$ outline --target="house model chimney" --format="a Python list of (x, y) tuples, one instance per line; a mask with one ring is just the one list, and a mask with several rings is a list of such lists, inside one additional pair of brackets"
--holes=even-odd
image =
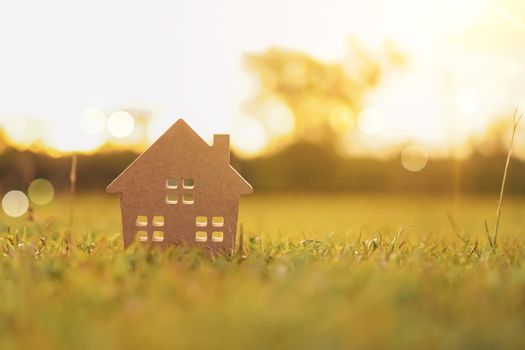
[(225, 159), (229, 164), (230, 160), (230, 148), (229, 135), (225, 134), (215, 134), (213, 140), (213, 147), (215, 154), (221, 159)]

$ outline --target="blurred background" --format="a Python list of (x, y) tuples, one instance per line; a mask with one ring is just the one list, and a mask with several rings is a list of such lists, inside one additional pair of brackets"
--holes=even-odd
[[(25, 190), (34, 178), (48, 179), (57, 191), (68, 188), (72, 155), (78, 155), (78, 189), (101, 191), (141, 152), (179, 118), (183, 118), (209, 143), (214, 133), (231, 133), (234, 166), (252, 183), (256, 191), (323, 192), (439, 193), (446, 196), (498, 192), (512, 129), (512, 114), (525, 106), (525, 2), (518, 0), (289, 0), (153, 1), (93, 0), (88, 2), (20, 0), (0, 3), (0, 173), (2, 194), (13, 189)], [(518, 130), (508, 187), (513, 194), (525, 194), (525, 125)]]

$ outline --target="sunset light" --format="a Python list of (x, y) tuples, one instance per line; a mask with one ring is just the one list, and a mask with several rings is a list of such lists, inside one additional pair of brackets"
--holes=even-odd
[(105, 114), (101, 111), (94, 108), (85, 110), (81, 115), (80, 122), (83, 130), (88, 134), (93, 135), (100, 134), (104, 130), (106, 123), (106, 118)]
[[(55, 77), (48, 74), (51, 68), (28, 73), (53, 86), (55, 81), (63, 95), (73, 90), (75, 98), (46, 100), (33, 89), (4, 89), (0, 122), (9, 144), (19, 148), (31, 148), (57, 155), (70, 152), (93, 153), (102, 146), (139, 149), (151, 144), (168, 126), (181, 117), (190, 120), (205, 139), (211, 140), (213, 133), (232, 133), (233, 149), (246, 158), (282, 148), (299, 136), (315, 140), (320, 138), (304, 130), (303, 119), (313, 127), (324, 120), (344, 138), (356, 130), (362, 135), (351, 142), (364, 154), (375, 154), (414, 140), (423, 142), (430, 157), (451, 155), (458, 148), (465, 148), (467, 139), (478, 138), (525, 99), (520, 92), (525, 76), (516, 43), (523, 42), (525, 9), (521, 1), (484, 0), (402, 1), (373, 0), (369, 2), (341, 1), (330, 3), (315, 0), (298, 18), (294, 16), (294, 6), (282, 6), (273, 1), (257, 7), (258, 18), (243, 17), (228, 18), (224, 27), (220, 19), (210, 17), (225, 38), (233, 28), (246, 27), (224, 51), (194, 44), (204, 35), (203, 29), (184, 19), (166, 22), (176, 30), (185, 33), (186, 40), (176, 40), (173, 47), (165, 44), (168, 31), (158, 32), (158, 40), (137, 47), (164, 54), (154, 54), (111, 51), (110, 62), (127, 62), (110, 71), (96, 56), (98, 44), (84, 51), (94, 66), (66, 84), (69, 76), (57, 68)], [(262, 95), (255, 98), (265, 83), (269, 88), (276, 78), (266, 74), (261, 81), (243, 63), (247, 54), (260, 53), (271, 47), (279, 47), (306, 54), (323, 63), (340, 65), (351, 78), (367, 71), (366, 64), (378, 64), (377, 84), (367, 92), (352, 92), (362, 103), (354, 104), (334, 99), (320, 109), (320, 96), (297, 101), (298, 96)], [(116, 35), (109, 23), (101, 23), (101, 28), (93, 33), (102, 47), (112, 45), (111, 35)], [(291, 68), (282, 77), (295, 80), (296, 87), (307, 83), (298, 67)], [(143, 31), (157, 33), (156, 23), (139, 11), (135, 14), (143, 21)], [(271, 26), (258, 22), (275, 15), (282, 19), (282, 24)], [(55, 43), (52, 35), (46, 35), (54, 49), (50, 54), (59, 56), (64, 49)], [(64, 36), (84, 33), (86, 23), (82, 21)], [(16, 81), (20, 75), (0, 68), (4, 80)], [(194, 57), (217, 57), (207, 63), (185, 61), (190, 54)], [(151, 111), (145, 119), (139, 119), (130, 112), (134, 108)], [(40, 64), (54, 67), (58, 62), (42, 56)], [(188, 5), (183, 9), (189, 13), (198, 13), (198, 5)], [(331, 26), (317, 25), (317, 21), (330, 19)], [(0, 17), (5, 25), (18, 27), (7, 18)], [(358, 51), (365, 54), (371, 62), (360, 61)], [(206, 84), (198, 83), (196, 77), (205, 77)], [(142, 44), (143, 37), (139, 35), (134, 40)], [(248, 5), (233, 1), (241, 9)], [(351, 49), (353, 45), (360, 47), (355, 53)], [(394, 56), (396, 64), (387, 63)], [(257, 24), (266, 29), (258, 32)], [(322, 98), (331, 98), (326, 91)]]
[(232, 143), (234, 147), (236, 147), (248, 155), (252, 154), (256, 154), (262, 150), (268, 143), (267, 136), (261, 124), (256, 120), (247, 118), (243, 118), (236, 121), (236, 126), (232, 133)]
[(117, 0), (67, 1), (18, 0), (1, 2), (0, 15), (0, 349), (424, 349), (525, 349), (525, 0), (189, 0), (185, 1)]

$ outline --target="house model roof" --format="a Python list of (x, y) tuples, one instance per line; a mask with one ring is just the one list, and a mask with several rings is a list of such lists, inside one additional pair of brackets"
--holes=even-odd
[(207, 143), (183, 120), (179, 119), (154, 143), (119, 175), (106, 189), (108, 193), (125, 193), (130, 185), (149, 181), (144, 175), (151, 172), (152, 168), (158, 169), (158, 172), (168, 171), (174, 167), (188, 171), (196, 171), (202, 174), (212, 176), (220, 176), (229, 186), (229, 190), (240, 195), (253, 193), (252, 187), (230, 164), (229, 135), (215, 135), (212, 147)]

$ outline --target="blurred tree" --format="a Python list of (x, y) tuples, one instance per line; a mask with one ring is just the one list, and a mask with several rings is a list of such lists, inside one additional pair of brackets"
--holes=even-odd
[[(272, 48), (260, 54), (247, 55), (246, 60), (248, 67), (256, 76), (259, 82), (259, 94), (245, 105), (247, 113), (259, 119), (272, 118), (268, 114), (256, 112), (271, 100), (284, 104), (290, 111), (293, 118), (293, 129), (289, 138), (292, 143), (305, 141), (332, 147), (337, 143), (338, 138), (355, 127), (358, 115), (361, 110), (365, 94), (377, 85), (386, 64), (398, 65), (403, 63), (402, 56), (391, 46), (385, 46), (377, 57), (360, 48), (359, 44), (353, 41), (347, 59), (340, 63), (324, 63), (303, 53), (279, 48)], [(267, 125), (269, 120), (260, 120), (262, 125)], [(272, 129), (280, 127), (273, 125)], [(274, 119), (274, 123), (280, 122)]]

